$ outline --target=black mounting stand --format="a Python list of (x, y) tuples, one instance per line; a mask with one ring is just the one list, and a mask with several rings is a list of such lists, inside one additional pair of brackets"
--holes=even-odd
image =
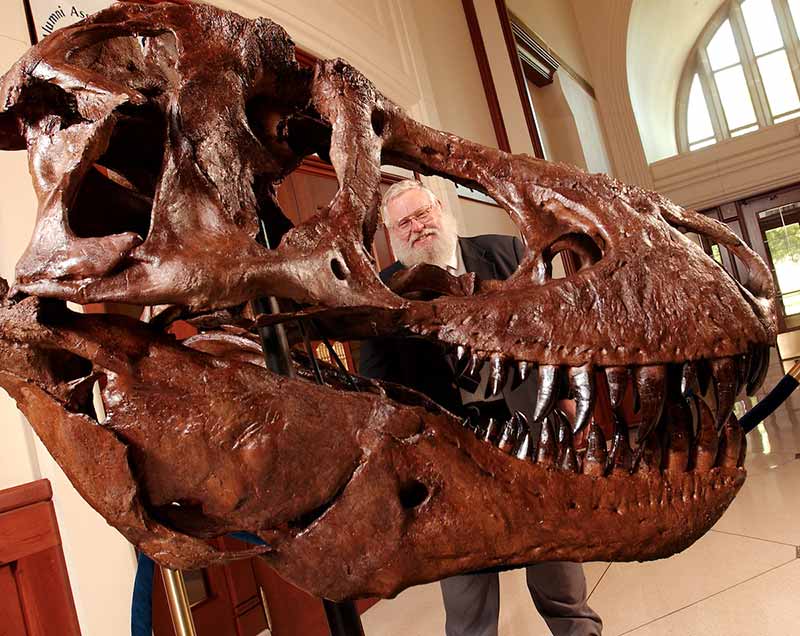
[[(276, 373), (290, 377), (294, 376), (287, 336), (282, 324), (260, 327), (259, 330), (265, 361), (268, 369)], [(352, 601), (337, 603), (326, 599), (322, 599), (326, 616), (330, 629), (331, 636), (364, 636), (364, 632), (357, 609)], [(274, 297), (266, 297), (252, 301), (252, 306), (255, 314), (267, 314), (280, 312), (277, 301)], [(260, 220), (260, 230), (257, 240), (267, 248), (271, 249), (264, 223)], [(309, 348), (308, 355), (313, 357), (313, 352)], [(305, 326), (301, 324), (301, 328), (305, 334)], [(321, 375), (316, 376), (321, 383)]]
[(800, 361), (797, 361), (790, 370), (769, 393), (750, 410), (739, 419), (739, 423), (742, 427), (745, 433), (749, 433), (753, 429), (777, 409), (791, 394), (796, 389), (800, 383)]

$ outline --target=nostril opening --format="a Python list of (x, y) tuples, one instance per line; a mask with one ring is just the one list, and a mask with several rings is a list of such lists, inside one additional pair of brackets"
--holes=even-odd
[(428, 489), (426, 485), (416, 480), (412, 480), (401, 485), (398, 494), (399, 499), (401, 504), (404, 509), (409, 510), (417, 507), (427, 500), (429, 493)]
[(339, 280), (347, 280), (347, 272), (345, 266), (339, 259), (333, 258), (330, 263), (331, 270), (335, 277)]
[(376, 108), (372, 111), (371, 118), (371, 124), (374, 132), (378, 137), (382, 136), (385, 129), (387, 119), (384, 111)]

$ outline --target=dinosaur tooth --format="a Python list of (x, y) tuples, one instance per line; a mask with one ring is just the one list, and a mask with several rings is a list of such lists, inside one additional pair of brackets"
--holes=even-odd
[(757, 345), (753, 345), (750, 349), (750, 354), (748, 358), (747, 370), (745, 383), (748, 395), (751, 395), (750, 390), (751, 384), (754, 374), (756, 374), (760, 368), (763, 352), (762, 348)]
[(583, 463), (583, 474), (596, 477), (604, 476), (607, 459), (607, 452), (605, 436), (602, 430), (598, 424), (594, 422), (590, 426), (587, 441), (587, 448), (585, 457)]
[(506, 364), (503, 356), (498, 353), (493, 353), (490, 358), (490, 370), (485, 393), (485, 397), (489, 398), (499, 394), (505, 384), (507, 377), (507, 373)]
[(462, 375), (466, 370), (470, 362), (469, 348), (463, 345), (458, 345), (455, 350), (455, 361), (454, 368), (457, 377)]
[(498, 434), (497, 428), (497, 420), (493, 417), (489, 417), (487, 423), (486, 427), (483, 433), (483, 440), (494, 444)]
[(637, 434), (637, 444), (641, 445), (646, 438), (654, 429), (658, 423), (662, 412), (666, 396), (666, 367), (662, 365), (650, 365), (640, 367), (635, 370), (635, 382), (640, 402), (639, 412), (641, 421)]
[(478, 353), (473, 351), (468, 360), (462, 372), (457, 379), (459, 387), (471, 393), (476, 391), (481, 381), (481, 377), (480, 372), (484, 363), (484, 358)]
[(559, 409), (554, 410), (554, 417), (556, 424), (557, 444), (558, 450), (557, 463), (561, 465), (568, 448), (572, 448), (572, 428), (568, 419)]
[(696, 440), (692, 447), (690, 465), (700, 473), (707, 473), (713, 468), (716, 462), (719, 444), (719, 437), (713, 414), (711, 410), (702, 398), (693, 399), (698, 419)]
[(559, 467), (563, 470), (575, 473), (580, 473), (578, 458), (574, 449), (570, 444), (566, 449), (563, 457), (559, 463)]
[(570, 390), (576, 405), (575, 419), (573, 427), (573, 433), (577, 433), (587, 425), (592, 415), (594, 406), (595, 396), (594, 371), (590, 365), (585, 365), (580, 367), (570, 367), (569, 372)]
[(692, 394), (696, 395), (700, 390), (697, 373), (697, 368), (694, 362), (689, 361), (684, 363), (681, 369), (680, 390), (681, 396), (685, 398)]
[(657, 431), (655, 434), (651, 434), (637, 450), (638, 459), (637, 464), (637, 470), (641, 473), (659, 473), (661, 469), (663, 451), (660, 436)]
[(506, 421), (501, 430), (497, 444), (498, 448), (503, 452), (507, 453), (511, 453), (515, 444), (517, 433), (516, 419), (513, 416)]
[(746, 354), (742, 354), (735, 357), (736, 377), (736, 384), (735, 395), (738, 396), (747, 383), (747, 379), (749, 370), (749, 356)]
[(615, 415), (614, 418), (615, 428), (614, 432), (611, 452), (609, 458), (609, 472), (616, 474), (627, 474), (631, 472), (633, 458), (629, 440), (628, 428), (625, 421)]
[(619, 366), (605, 367), (605, 373), (608, 385), (610, 403), (612, 408), (616, 409), (620, 406), (625, 394), (630, 376), (630, 371), (627, 367)]
[(754, 395), (756, 391), (760, 388), (764, 381), (768, 370), (770, 358), (770, 347), (763, 345), (759, 345), (754, 348), (754, 353), (753, 357), (755, 360), (751, 363), (748, 375), (748, 379), (746, 389), (747, 395)]
[(735, 416), (730, 415), (724, 424), (721, 433), (717, 461), (717, 466), (731, 468), (738, 467), (744, 435), (744, 434)]
[(511, 389), (515, 389), (524, 382), (526, 381), (535, 365), (534, 363), (523, 360), (516, 361), (516, 372), (514, 375)]
[(539, 421), (550, 413), (556, 403), (559, 387), (561, 371), (559, 367), (554, 365), (540, 365), (538, 371), (538, 392), (533, 417), (534, 421)]
[(692, 416), (688, 404), (684, 402), (672, 402), (667, 405), (665, 414), (667, 438), (665, 463), (665, 471), (674, 474), (686, 472), (688, 467), (692, 433)]
[(531, 455), (530, 434), (528, 430), (522, 429), (512, 454), (518, 459), (523, 460), (527, 460), (531, 459)]
[(706, 360), (699, 360), (696, 364), (696, 369), (697, 381), (699, 389), (699, 395), (705, 396), (708, 392), (711, 381), (711, 370), (710, 363)]
[(553, 465), (557, 458), (557, 449), (555, 435), (553, 428), (553, 419), (551, 414), (542, 421), (539, 441), (536, 456), (536, 463), (545, 466)]
[(716, 397), (716, 418), (718, 427), (723, 426), (732, 412), (736, 396), (736, 379), (737, 375), (733, 358), (726, 357), (724, 358), (718, 358), (711, 361), (713, 381)]
[(464, 374), (475, 377), (480, 375), (481, 370), (485, 362), (485, 358), (477, 352), (473, 352), (470, 359)]

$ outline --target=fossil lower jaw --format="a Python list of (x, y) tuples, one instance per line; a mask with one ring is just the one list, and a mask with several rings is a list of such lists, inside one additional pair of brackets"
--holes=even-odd
[[(670, 432), (669, 445), (642, 455), (631, 475), (633, 454), (621, 433), (610, 453), (590, 427), (587, 452), (577, 453), (570, 439), (573, 426), (564, 424), (553, 407), (549, 440), (531, 446), (524, 462), (509, 455), (509, 444), (488, 444), (421, 395), (399, 387), (358, 380), (361, 392), (346, 391), (346, 383), (327, 374), (325, 388), (307, 381), (279, 378), (247, 362), (211, 358), (158, 334), (154, 328), (114, 317), (72, 315), (55, 303), (27, 299), (0, 311), (0, 346), (5, 346), (0, 377), (55, 454), (84, 452), (83, 435), (101, 435), (107, 445), (127, 461), (119, 465), (147, 478), (120, 493), (101, 462), (84, 481), (77, 469), (70, 476), (81, 490), (98, 489), (94, 504), (111, 522), (118, 517), (117, 503), (139, 493), (153, 519), (133, 527), (129, 516), (116, 527), (168, 567), (201, 567), (209, 557), (180, 547), (188, 541), (181, 531), (205, 537), (240, 530), (260, 534), (270, 545), (269, 559), (282, 575), (317, 595), (335, 599), (374, 595), (391, 596), (412, 585), (463, 572), (522, 565), (541, 560), (639, 560), (666, 557), (690, 545), (713, 525), (732, 500), (746, 476), (739, 464), (742, 446), (731, 420), (717, 443), (715, 416), (696, 401), (703, 433), (691, 444), (678, 444), (685, 416), (668, 398), (656, 429)], [(101, 425), (88, 414), (93, 374), (106, 375), (109, 381), (103, 393), (108, 415)], [(55, 373), (63, 358), (58, 351), (86, 360), (73, 374)], [(147, 543), (152, 528), (179, 535), (167, 543)], [(159, 514), (174, 502), (190, 502), (174, 520)]]

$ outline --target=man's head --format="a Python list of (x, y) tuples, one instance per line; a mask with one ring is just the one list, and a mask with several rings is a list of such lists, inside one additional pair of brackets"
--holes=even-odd
[(396, 257), (408, 267), (423, 263), (429, 263), (444, 267), (450, 263), (455, 252), (457, 237), (456, 219), (450, 212), (444, 209), (432, 191), (422, 184), (413, 180), (405, 180), (392, 185), (384, 196), (381, 209), (383, 221), (389, 231), (390, 241)]

